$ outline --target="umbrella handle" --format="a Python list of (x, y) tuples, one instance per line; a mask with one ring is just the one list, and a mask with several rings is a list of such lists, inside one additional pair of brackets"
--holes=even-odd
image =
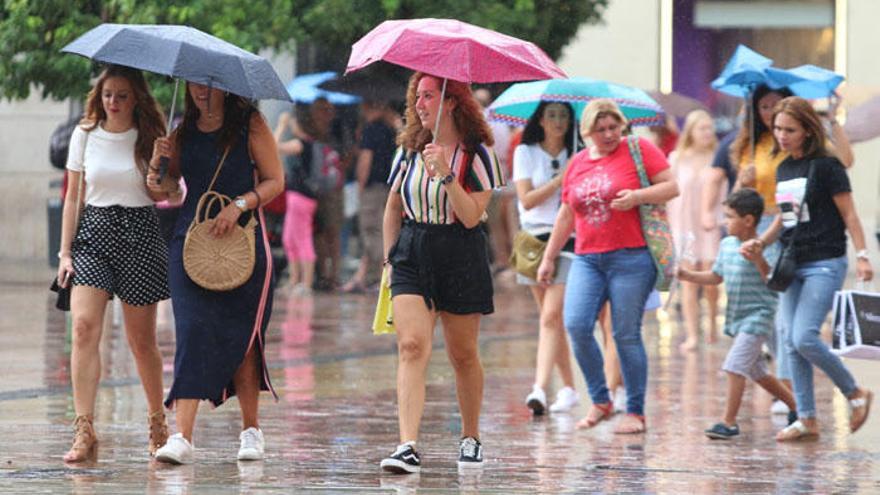
[(433, 135), (432, 144), (436, 144), (438, 139), (440, 119), (442, 114), (444, 99), (445, 101), (445, 92), (448, 78), (444, 78), (443, 81), (440, 98), (440, 104), (436, 118), (435, 123)]

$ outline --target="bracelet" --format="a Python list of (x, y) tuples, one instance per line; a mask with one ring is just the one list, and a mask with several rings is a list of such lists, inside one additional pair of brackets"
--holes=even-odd
[(250, 191), (253, 192), (257, 199), (257, 200), (256, 204), (253, 209), (256, 209), (260, 207), (262, 203), (262, 200), (260, 195), (255, 188)]
[(70, 256), (70, 251), (58, 251), (57, 255), (58, 259), (60, 259), (65, 256)]
[(856, 258), (868, 261), (870, 261), (870, 258), (869, 253), (867, 249), (863, 249), (858, 251), (855, 255)]
[(383, 266), (389, 265), (390, 263), (390, 262), (389, 258), (384, 258), (383, 261)]

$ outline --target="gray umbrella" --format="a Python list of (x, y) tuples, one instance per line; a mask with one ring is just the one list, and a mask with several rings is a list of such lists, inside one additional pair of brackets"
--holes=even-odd
[(174, 25), (144, 25), (102, 24), (87, 32), (63, 48), (63, 52), (78, 54), (99, 62), (121, 65), (178, 78), (224, 90), (249, 99), (272, 99), (291, 101), (284, 85), (269, 62), (264, 58), (237, 47), (227, 42), (191, 27)]
[(851, 142), (855, 143), (869, 140), (874, 138), (880, 136), (880, 96), (878, 96), (852, 109), (848, 113), (846, 123), (844, 127), (844, 131)]

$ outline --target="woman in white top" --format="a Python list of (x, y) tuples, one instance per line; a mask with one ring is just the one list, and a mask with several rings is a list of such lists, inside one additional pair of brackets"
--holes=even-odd
[[(566, 163), (573, 153), (572, 149), (575, 132), (573, 110), (569, 103), (542, 102), (530, 118), (524, 130), (521, 143), (514, 151), (513, 166), (513, 178), (516, 189), (521, 229), (543, 241), (548, 239), (560, 206), (562, 177)], [(573, 253), (573, 238), (560, 257), (553, 283), (546, 286), (521, 274), (517, 274), (517, 282), (530, 288), (540, 313), (540, 329), (536, 362), (535, 383), (525, 402), (535, 415), (542, 415), (547, 407), (546, 391), (554, 367), (558, 367), (564, 386), (558, 391), (556, 401), (549, 407), (552, 412), (567, 411), (577, 404), (578, 400), (574, 385), (569, 349), (562, 318), (562, 309), (566, 278), (571, 259), (565, 255)]]
[(148, 404), (149, 450), (151, 454), (165, 443), (168, 435), (163, 408), (162, 361), (156, 339), (156, 308), (158, 301), (169, 298), (167, 275), (167, 249), (160, 235), (154, 205), (157, 198), (147, 190), (145, 178), (155, 139), (165, 133), (164, 119), (140, 71), (112, 65), (102, 72), (88, 96), (85, 117), (72, 135), (67, 165), (69, 184), (64, 204), (58, 281), (63, 288), (72, 283), (71, 302), (72, 327), (71, 372), (75, 413), (73, 446), (63, 458), (67, 463), (94, 460), (98, 442), (93, 425), (95, 404), (101, 371), (99, 347), (106, 305), (114, 295), (120, 298), (128, 341), (135, 359)]
[[(696, 110), (687, 115), (682, 133), (675, 149), (670, 155), (669, 161), (679, 186), (680, 196), (669, 201), (669, 218), (676, 245), (688, 247), (682, 266), (696, 270), (709, 270), (715, 258), (720, 242), (720, 233), (719, 229), (707, 230), (702, 227), (702, 191), (711, 178), (711, 165), (717, 146), (714, 124), (712, 118), (706, 111)], [(682, 351), (693, 351), (697, 348), (699, 329), (699, 285), (681, 281), (681, 300), (683, 317), (688, 336), (686, 340), (680, 347)], [(716, 318), (718, 306), (718, 287), (703, 286), (702, 290), (707, 302), (708, 316), (707, 343), (717, 342), (717, 331)], [(720, 214), (720, 200), (711, 207), (716, 219)]]

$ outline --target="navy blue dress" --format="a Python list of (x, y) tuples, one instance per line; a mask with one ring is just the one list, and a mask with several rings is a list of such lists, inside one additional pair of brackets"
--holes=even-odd
[[(233, 377), (251, 346), (256, 349), (260, 368), (260, 389), (275, 392), (271, 385), (264, 357), (265, 332), (270, 318), (274, 285), (271, 262), (264, 230), (262, 212), (257, 213), (256, 262), (252, 277), (241, 287), (228, 291), (210, 291), (195, 284), (184, 271), (182, 253), (186, 232), (194, 216), (199, 197), (207, 190), (223, 152), (217, 145), (219, 132), (203, 133), (194, 126), (186, 134), (179, 162), (187, 187), (187, 194), (175, 226), (169, 249), (169, 274), (176, 329), (176, 347), (173, 385), (165, 402), (166, 407), (172, 408), (176, 399), (190, 399), (209, 400), (217, 407), (234, 394)], [(250, 156), (247, 143), (248, 129), (244, 128), (231, 149), (214, 186), (214, 190), (233, 198), (254, 189), (256, 167)], [(243, 225), (249, 216), (244, 213), (239, 221)]]

